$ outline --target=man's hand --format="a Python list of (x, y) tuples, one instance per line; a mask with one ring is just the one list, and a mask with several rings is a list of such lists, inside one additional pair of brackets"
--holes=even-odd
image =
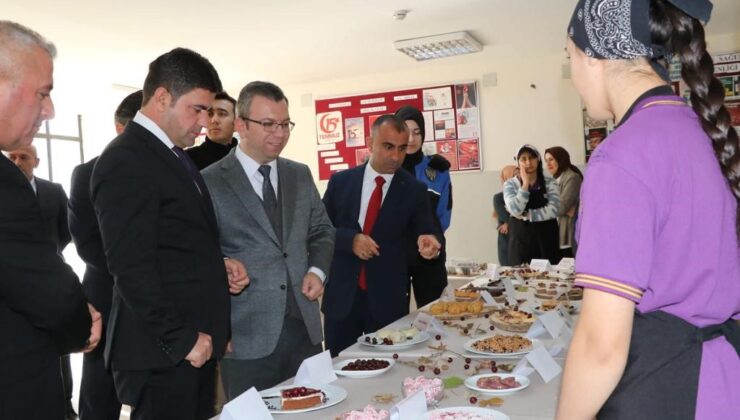
[(430, 260), (436, 258), (440, 253), (441, 245), (435, 236), (427, 234), (428, 235), (420, 235), (417, 240), (418, 250), (421, 256), (426, 259)]
[(86, 342), (86, 346), (82, 350), (82, 352), (86, 353), (91, 351), (95, 349), (99, 343), (101, 339), (102, 335), (102, 315), (88, 302), (88, 309), (92, 319), (91, 332), (89, 337)]
[(361, 233), (359, 233), (354, 236), (353, 240), (352, 249), (354, 254), (359, 258), (366, 261), (374, 257), (379, 256), (379, 247), (375, 241), (369, 236)]
[(198, 368), (202, 367), (211, 357), (213, 349), (211, 336), (204, 333), (198, 332), (198, 338), (194, 346), (185, 359), (188, 360), (193, 367)]
[(240, 261), (230, 258), (225, 258), (224, 262), (228, 278), (229, 286), (229, 292), (234, 295), (241, 293), (249, 283), (249, 278), (246, 269)]
[(508, 233), (508, 223), (502, 223), (498, 228), (498, 232), (503, 235), (507, 235)]
[(312, 272), (308, 272), (304, 277), (302, 285), (302, 291), (303, 295), (311, 301), (315, 300), (323, 294), (324, 288), (323, 283), (320, 278), (316, 274)]

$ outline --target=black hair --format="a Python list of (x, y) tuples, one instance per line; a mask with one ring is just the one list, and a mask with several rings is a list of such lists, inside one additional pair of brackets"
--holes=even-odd
[(565, 170), (569, 168), (575, 172), (583, 179), (583, 174), (576, 166), (571, 163), (570, 156), (566, 149), (562, 147), (558, 146), (547, 148), (544, 153), (547, 154), (549, 153), (558, 164), (558, 168), (556, 172), (553, 176), (554, 178), (558, 178)]
[(384, 114), (377, 118), (373, 123), (371, 129), (371, 134), (373, 137), (376, 136), (378, 131), (383, 124), (390, 124), (395, 131), (399, 133), (404, 133), (408, 132), (408, 128), (406, 125), (404, 120), (393, 114)]
[(415, 121), (419, 128), (421, 136), (422, 142), (423, 143), (425, 139), (425, 122), (424, 117), (421, 111), (414, 107), (409, 105), (407, 105), (398, 109), (394, 114), (404, 121), (411, 120)]
[(174, 103), (183, 95), (194, 89), (200, 88), (214, 93), (222, 91), (222, 85), (217, 72), (209, 60), (194, 51), (183, 48), (176, 48), (160, 56), (150, 63), (149, 70), (143, 86), (143, 103), (146, 104), (153, 95), (157, 88), (164, 87), (172, 96)]
[(139, 90), (126, 96), (118, 106), (114, 114), (115, 121), (124, 127), (131, 119), (133, 119), (137, 111), (141, 108), (143, 100), (143, 90)]
[(733, 128), (730, 115), (724, 104), (725, 93), (721, 82), (715, 78), (713, 61), (706, 48), (704, 29), (700, 21), (689, 16), (665, 0), (652, 0), (650, 8), (650, 29), (653, 43), (664, 47), (669, 54), (674, 54), (679, 58), (681, 65), (681, 76), (690, 89), (690, 101), (693, 109), (698, 116), (703, 129), (710, 138), (722, 172), (727, 179), (730, 187), (738, 202), (736, 218), (736, 234), (740, 242), (740, 147), (737, 131)]
[[(537, 177), (536, 184), (546, 192), (546, 183), (544, 175), (542, 158), (536, 150), (529, 147), (525, 145), (518, 150), (516, 158), (518, 168), (518, 160), (522, 154), (527, 153), (531, 155), (538, 160), (537, 169)], [(521, 182), (521, 176), (519, 176), (520, 180)]]
[(252, 99), (256, 96), (262, 96), (276, 102), (284, 101), (289, 104), (288, 100), (281, 88), (271, 82), (257, 81), (253, 81), (244, 86), (240, 92), (237, 107), (239, 117), (248, 117)]
[(236, 100), (232, 97), (226, 92), (225, 91), (221, 91), (216, 94), (214, 100), (225, 100), (231, 103), (234, 108), (234, 113), (236, 109)]

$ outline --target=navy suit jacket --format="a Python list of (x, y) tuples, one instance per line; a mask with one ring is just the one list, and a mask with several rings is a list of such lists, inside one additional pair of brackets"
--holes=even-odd
[[(404, 170), (398, 170), (392, 180), (383, 202), (373, 230), (370, 235), (380, 248), (380, 255), (366, 262), (366, 272), (368, 301), (372, 317), (384, 326), (408, 313), (408, 294), (409, 280), (406, 261), (407, 243), (422, 234), (434, 234), (441, 237), (433, 221), (425, 186)], [(338, 320), (344, 319), (350, 312), (358, 285), (359, 274), (362, 261), (352, 251), (353, 236), (363, 231), (358, 221), (360, 209), (363, 178), (366, 164), (351, 169), (336, 173), (331, 177), (323, 199), (328, 215), (336, 229), (336, 240), (333, 260), (325, 288), (322, 309), (326, 317)]]
[(58, 251), (61, 253), (71, 240), (71, 237), (67, 221), (67, 206), (68, 198), (63, 188), (60, 184), (52, 182), (36, 177), (36, 182), (37, 196), (44, 220), (53, 239), (57, 245)]

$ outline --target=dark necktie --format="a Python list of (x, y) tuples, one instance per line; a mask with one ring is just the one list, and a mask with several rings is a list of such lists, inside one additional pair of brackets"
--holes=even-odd
[(275, 233), (279, 240), (282, 241), (282, 222), (279, 211), (275, 191), (270, 178), (271, 167), (268, 165), (261, 165), (258, 170), (263, 177), (262, 190), (262, 204)]
[[(382, 202), (382, 188), (386, 180), (381, 176), (377, 176), (375, 179), (376, 186), (372, 193), (368, 203), (366, 215), (363, 226), (363, 234), (370, 235), (378, 216)], [(359, 284), (360, 289), (364, 291), (367, 290), (366, 272), (365, 263), (362, 263), (360, 271)]]

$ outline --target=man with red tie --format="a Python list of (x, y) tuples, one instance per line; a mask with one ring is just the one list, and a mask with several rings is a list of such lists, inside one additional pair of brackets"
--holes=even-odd
[(408, 313), (408, 277), (406, 265), (406, 242), (409, 237), (416, 238), (420, 255), (427, 259), (438, 258), (441, 246), (436, 235), (440, 234), (433, 223), (425, 186), (405, 171), (399, 171), (405, 155), (408, 142), (408, 132), (404, 121), (392, 115), (383, 115), (374, 122), (368, 147), (372, 155), (367, 164), (332, 175), (323, 199), (328, 214), (336, 229), (334, 258), (326, 284), (322, 310), (325, 316), (325, 333), (327, 346), (334, 357), (364, 333), (373, 332)]

